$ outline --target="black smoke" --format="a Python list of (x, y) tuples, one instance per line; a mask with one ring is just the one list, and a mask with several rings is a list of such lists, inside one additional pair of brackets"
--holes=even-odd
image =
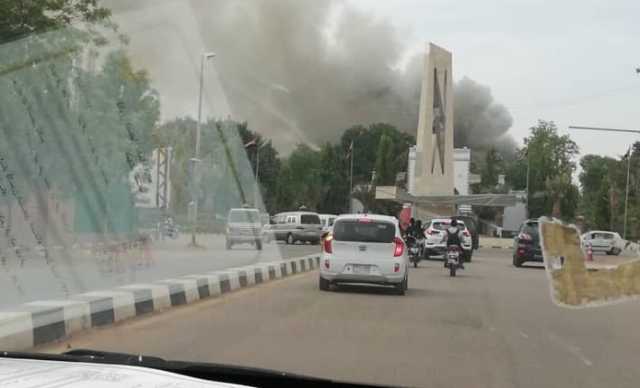
[[(217, 53), (215, 65), (234, 119), (248, 121), (250, 127), (271, 138), (280, 150), (287, 151), (300, 142), (315, 144), (337, 140), (344, 129), (356, 124), (387, 122), (408, 133), (415, 134), (418, 120), (419, 91), (421, 84), (423, 55), (415, 55), (403, 69), (397, 66), (407, 48), (401, 35), (388, 21), (380, 20), (338, 1), (304, 0), (189, 0), (189, 4), (197, 21), (196, 27), (206, 46)], [(508, 143), (510, 138), (506, 134), (511, 125), (511, 117), (504, 107), (495, 103), (488, 88), (465, 78), (455, 85), (455, 113), (456, 145), (483, 147), (502, 137)], [(147, 6), (150, 14), (164, 3), (173, 3), (178, 0), (137, 0), (137, 8)], [(109, 4), (117, 9), (125, 1), (111, 0)], [(181, 20), (172, 20), (177, 25)], [(132, 55), (145, 55), (141, 52)]]

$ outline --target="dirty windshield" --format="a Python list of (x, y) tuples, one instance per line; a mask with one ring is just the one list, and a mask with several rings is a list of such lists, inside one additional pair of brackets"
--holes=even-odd
[[(640, 308), (640, 2), (629, 0), (605, 2), (527, 2), (324, 0), (1, 0), (0, 5), (0, 372), (9, 351), (58, 354), (84, 349), (129, 354), (116, 362), (150, 357), (269, 369), (282, 379), (294, 374), (347, 382), (396, 386), (476, 387), (640, 387)], [(443, 235), (453, 218), (464, 233), (455, 252)], [(0, 377), (2, 387), (18, 381), (18, 373)], [(227, 381), (252, 386), (258, 380)]]
[(257, 211), (245, 210), (232, 210), (229, 214), (228, 222), (233, 223), (257, 223), (261, 221), (259, 213)]

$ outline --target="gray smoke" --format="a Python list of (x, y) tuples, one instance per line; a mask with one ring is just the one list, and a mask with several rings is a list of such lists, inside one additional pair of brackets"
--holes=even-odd
[[(337, 140), (344, 129), (356, 124), (387, 122), (412, 135), (416, 132), (423, 54), (411, 59), (405, 69), (397, 69), (396, 65), (406, 49), (398, 32), (389, 22), (378, 20), (338, 1), (302, 0), (190, 0), (190, 5), (197, 20), (196, 27), (206, 47), (213, 49), (217, 54), (215, 65), (234, 119), (249, 121), (249, 127), (274, 140), (275, 145), (284, 152), (301, 142), (316, 144)], [(456, 87), (456, 144), (473, 147), (483, 146), (504, 135), (511, 125), (511, 119), (505, 108), (495, 104), (488, 89), (464, 78)], [(146, 6), (152, 14), (157, 4), (173, 0), (137, 0), (136, 7)], [(111, 6), (132, 2), (110, 0)], [(335, 23), (327, 35), (328, 20)], [(333, 17), (339, 8), (340, 17)], [(143, 51), (132, 55), (146, 55)]]

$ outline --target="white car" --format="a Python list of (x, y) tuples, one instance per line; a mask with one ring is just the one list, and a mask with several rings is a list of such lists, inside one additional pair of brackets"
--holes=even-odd
[(329, 290), (332, 284), (348, 283), (363, 284), (371, 284), (393, 286), (397, 294), (404, 295), (408, 285), (408, 258), (406, 246), (402, 239), (398, 221), (395, 217), (369, 214), (351, 214), (338, 216), (334, 223), (332, 232), (326, 236), (322, 243), (322, 257), (320, 265), (319, 286), (320, 290)]
[[(445, 254), (446, 250), (446, 229), (450, 227), (451, 222), (451, 218), (437, 218), (431, 220), (425, 230), (425, 254), (426, 258), (433, 256), (440, 256)], [(464, 258), (467, 262), (471, 261), (473, 251), (472, 246), (472, 236), (462, 220), (457, 220), (458, 227), (463, 231), (462, 247), (464, 252)]]
[(619, 255), (624, 247), (624, 242), (619, 233), (607, 231), (599, 231), (591, 231), (582, 235), (581, 238), (584, 250), (590, 245), (591, 245), (593, 252), (602, 252), (611, 255)]
[(323, 233), (327, 233), (331, 231), (331, 229), (337, 217), (337, 215), (329, 214), (319, 214), (320, 222), (321, 220), (322, 231)]

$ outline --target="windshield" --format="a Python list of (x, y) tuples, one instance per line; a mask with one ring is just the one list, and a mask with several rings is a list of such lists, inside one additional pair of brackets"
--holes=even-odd
[(260, 214), (256, 211), (249, 211), (237, 210), (235, 211), (231, 211), (229, 214), (228, 222), (233, 223), (256, 223), (260, 222)]
[[(535, 0), (492, 3), (474, 1), (358, 0), (0, 0), (0, 374), (6, 351), (57, 353), (85, 349), (145, 356), (276, 370), (279, 377), (298, 374), (349, 382), (395, 386), (478, 387), (639, 387), (640, 312), (640, 1), (547, 1)], [(456, 236), (445, 239), (451, 219), (458, 219), (461, 244), (457, 260), (445, 256)], [(21, 378), (0, 375), (0, 385)]]
[(393, 242), (395, 235), (395, 225), (388, 222), (373, 221), (369, 222), (347, 220), (343, 220), (335, 223), (333, 230), (333, 238), (337, 241), (362, 242), (387, 243)]

